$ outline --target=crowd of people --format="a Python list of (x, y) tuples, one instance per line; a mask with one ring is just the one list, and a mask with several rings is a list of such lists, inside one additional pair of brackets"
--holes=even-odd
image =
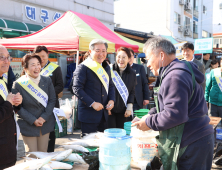
[[(183, 61), (176, 59), (176, 50), (173, 44), (169, 41), (163, 38), (158, 37), (149, 39), (145, 44), (143, 49), (146, 56), (147, 65), (153, 73), (158, 79), (154, 92), (155, 107), (150, 110), (148, 114), (141, 119), (133, 120), (134, 116), (134, 111), (142, 108), (148, 104), (150, 99), (149, 93), (148, 82), (144, 66), (134, 63), (134, 51), (126, 47), (120, 47), (116, 53), (116, 60), (113, 64), (106, 60), (108, 45), (105, 41), (97, 39), (92, 40), (89, 45), (89, 50), (74, 71), (73, 76), (72, 90), (78, 99), (78, 119), (81, 123), (81, 131), (83, 136), (89, 133), (100, 131), (101, 132), (108, 128), (124, 128), (124, 122), (130, 121), (139, 129), (145, 131), (152, 129), (156, 131), (160, 131), (160, 135), (156, 137), (158, 146), (159, 155), (165, 169), (194, 169), (209, 170), (212, 164), (214, 141), (215, 137), (213, 127), (209, 125), (210, 119), (208, 115), (213, 116), (222, 117), (222, 87), (221, 83), (222, 70), (216, 60), (210, 60), (210, 54), (204, 54), (202, 62), (196, 59), (194, 55), (194, 47), (192, 43), (185, 43), (182, 47)], [(47, 152), (53, 152), (55, 147), (55, 120), (53, 112), (54, 107), (59, 108), (58, 96), (64, 89), (61, 68), (56, 64), (49, 62), (48, 55), (49, 52), (45, 46), (37, 46), (34, 50), (32, 54), (26, 54), (22, 59), (23, 72), (20, 78), (13, 82), (12, 88), (8, 87), (10, 83), (4, 81), (3, 74), (8, 73), (11, 59), (9, 53), (5, 47), (0, 46), (0, 119), (0, 170), (12, 166), (16, 163), (16, 148), (18, 135), (21, 131), (25, 147), (26, 152), (38, 151)], [(15, 114), (19, 115), (16, 122)]]

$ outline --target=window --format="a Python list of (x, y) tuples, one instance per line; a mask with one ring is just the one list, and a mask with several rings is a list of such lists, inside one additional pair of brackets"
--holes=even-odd
[(219, 39), (214, 39), (214, 45), (220, 44), (219, 43)]
[(198, 11), (198, 0), (194, 0), (193, 3), (194, 10)]
[(212, 35), (213, 34), (209, 33), (209, 37), (212, 37)]
[(206, 6), (203, 5), (203, 14), (207, 14), (207, 10)]
[(220, 39), (220, 44), (222, 44), (222, 39)]
[(179, 24), (181, 23), (181, 15), (175, 12), (174, 13), (174, 23)]
[(193, 32), (197, 34), (198, 34), (198, 22), (194, 21), (193, 22)]
[[(203, 38), (207, 38), (208, 36), (208, 32), (203, 30), (202, 31), (202, 36)], [(219, 42), (219, 41), (218, 40), (218, 42)]]
[(184, 24), (185, 28), (191, 29), (191, 19), (187, 17), (185, 17), (184, 20)]

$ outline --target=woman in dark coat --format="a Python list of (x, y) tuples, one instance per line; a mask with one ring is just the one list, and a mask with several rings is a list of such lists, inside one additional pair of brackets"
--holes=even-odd
[[(108, 128), (123, 128), (124, 126), (124, 122), (126, 122), (126, 118), (130, 116), (133, 112), (133, 105), (135, 92), (136, 80), (136, 73), (131, 69), (129, 64), (128, 64), (130, 57), (131, 59), (131, 54), (129, 49), (124, 47), (120, 47), (117, 51), (116, 61), (113, 66), (113, 74), (116, 71), (121, 78), (126, 87), (127, 90), (125, 90), (128, 95), (124, 102), (123, 98), (124, 94), (121, 91), (121, 89), (117, 89), (116, 83), (115, 79), (112, 78), (116, 88), (115, 89), (115, 99), (114, 108), (109, 113), (108, 124)], [(119, 92), (119, 90), (122, 94), (121, 96)]]

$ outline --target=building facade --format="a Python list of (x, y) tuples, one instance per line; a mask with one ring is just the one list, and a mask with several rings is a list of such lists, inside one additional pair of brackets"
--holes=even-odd
[[(54, 21), (64, 14), (65, 12), (69, 10), (95, 17), (101, 21), (105, 25), (112, 30), (114, 30), (114, 4), (113, 0), (0, 0), (0, 38), (10, 38), (17, 37), (33, 33), (49, 25)], [(13, 71), (17, 78), (18, 78), (22, 70), (21, 63), (21, 59), (26, 53), (18, 50), (9, 50), (10, 54), (13, 58), (11, 64)], [(65, 83), (65, 79), (67, 67), (67, 63), (74, 62), (72, 57), (68, 58), (65, 56), (59, 57), (58, 58), (59, 54), (49, 54), (50, 61), (58, 63), (62, 69), (64, 81)]]
[[(114, 9), (115, 15), (114, 20), (117, 27), (136, 30), (149, 33), (150, 32), (154, 32), (154, 35), (162, 35), (171, 36), (179, 42), (186, 41), (190, 42), (194, 42), (194, 39), (201, 38), (211, 37), (213, 32), (212, 20), (213, 18), (213, 1), (205, 0), (157, 0), (153, 1), (139, 0), (136, 1), (132, 0), (116, 0), (114, 3)], [(127, 8), (123, 7), (127, 4)]]

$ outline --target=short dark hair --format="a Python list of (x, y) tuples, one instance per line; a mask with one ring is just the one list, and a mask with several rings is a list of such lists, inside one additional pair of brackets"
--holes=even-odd
[(123, 51), (127, 54), (128, 58), (131, 58), (131, 54), (129, 48), (123, 47), (121, 47), (117, 50), (117, 55), (118, 53), (118, 52)]
[(203, 55), (206, 55), (211, 53), (203, 53)]
[(216, 63), (220, 64), (217, 62), (219, 61), (215, 59), (211, 61), (211, 63), (210, 68), (212, 64), (213, 65), (215, 65)]
[(189, 49), (194, 50), (194, 45), (191, 43), (186, 43), (182, 45), (182, 50), (185, 49)]
[(48, 55), (48, 49), (44, 46), (38, 46), (34, 49), (33, 53), (38, 53), (42, 51), (45, 51)]
[(131, 49), (133, 48), (129, 48), (130, 52), (132, 52), (133, 56), (135, 54), (133, 50)]
[(42, 63), (41, 59), (38, 55), (34, 54), (26, 54), (22, 59), (22, 64), (23, 70), (21, 74), (22, 75), (20, 76), (25, 75), (25, 69), (29, 68), (28, 67), (29, 60), (34, 59), (32, 58), (36, 58), (40, 63), (41, 64)]

